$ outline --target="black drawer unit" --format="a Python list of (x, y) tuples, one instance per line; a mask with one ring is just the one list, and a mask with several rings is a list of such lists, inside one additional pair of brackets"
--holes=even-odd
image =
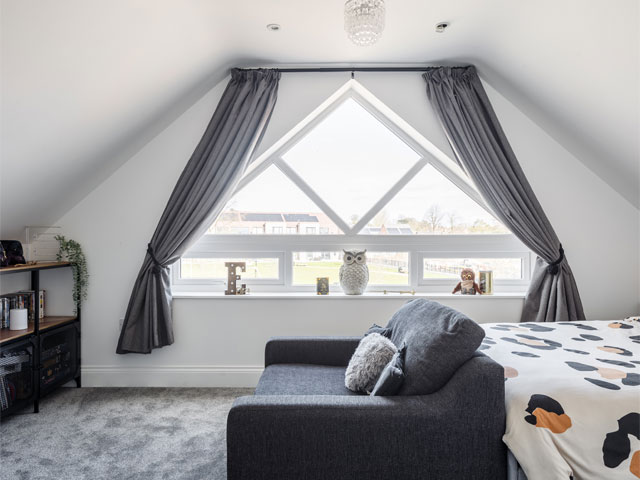
[(0, 351), (0, 411), (2, 416), (8, 415), (16, 410), (23, 408), (34, 400), (36, 396), (35, 377), (35, 346), (32, 338), (14, 343)]
[(79, 327), (76, 321), (71, 324), (41, 333), (40, 338), (40, 396), (44, 395), (53, 389), (78, 377), (79, 373)]

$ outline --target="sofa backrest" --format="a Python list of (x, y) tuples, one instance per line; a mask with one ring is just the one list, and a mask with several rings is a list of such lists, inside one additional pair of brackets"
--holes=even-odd
[(485, 336), (484, 330), (475, 322), (460, 312), (433, 301), (425, 299), (416, 299), (407, 303), (395, 313), (387, 326), (392, 329), (391, 340), (399, 348), (406, 343), (405, 363), (404, 367), (405, 379), (398, 395), (421, 395), (433, 393), (443, 387), (458, 368), (473, 356)]

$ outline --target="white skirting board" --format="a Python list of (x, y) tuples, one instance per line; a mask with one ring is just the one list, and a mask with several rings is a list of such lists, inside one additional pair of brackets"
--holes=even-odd
[(237, 387), (255, 387), (264, 369), (262, 366), (217, 366), (213, 365), (173, 366), (143, 366), (137, 367), (88, 365), (81, 368), (82, 386), (87, 387)]

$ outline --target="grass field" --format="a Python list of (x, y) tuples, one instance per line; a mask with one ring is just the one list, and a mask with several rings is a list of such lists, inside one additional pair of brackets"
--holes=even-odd
[[(329, 277), (330, 284), (339, 285), (339, 270), (342, 263), (338, 261), (322, 260), (318, 261), (294, 261), (293, 270), (293, 285), (315, 285), (317, 277)], [(182, 272), (183, 278), (203, 279), (214, 278), (226, 278), (227, 272), (224, 262), (219, 259), (182, 259)], [(399, 273), (396, 267), (381, 264), (369, 263), (369, 285), (408, 285), (409, 281), (408, 273)], [(264, 259), (232, 259), (236, 261), (244, 261), (246, 265), (246, 272), (242, 273), (242, 279), (273, 279), (278, 278), (278, 263), (276, 259), (268, 258)], [(443, 279), (457, 279), (458, 275), (449, 273), (425, 271), (424, 278)]]
[(274, 279), (278, 278), (278, 260), (273, 258), (259, 259), (242, 259), (236, 258), (232, 259), (198, 258), (192, 259), (184, 257), (181, 261), (181, 273), (183, 278), (200, 279), (222, 278), (227, 279), (227, 269), (225, 266), (225, 261), (246, 262), (246, 272), (240, 274), (246, 279), (254, 278), (269, 279)]
[[(299, 285), (316, 284), (316, 277), (329, 277), (331, 284), (339, 285), (339, 270), (342, 263), (337, 261), (301, 261), (299, 262), (294, 262), (293, 271), (293, 283)], [(396, 267), (371, 263), (373, 264), (368, 264), (369, 272), (369, 284), (386, 285), (408, 285), (408, 274), (398, 272)]]
[[(293, 283), (297, 285), (315, 285), (317, 277), (329, 277), (331, 284), (337, 285), (339, 281), (339, 270), (342, 263), (338, 261), (324, 260), (320, 261), (295, 261), (293, 267)], [(226, 278), (227, 272), (224, 262), (219, 259), (192, 259), (184, 258), (181, 267), (183, 278), (201, 279), (210, 278)], [(398, 272), (396, 267), (377, 264), (369, 264), (370, 284), (389, 285), (408, 285), (408, 274)], [(232, 259), (236, 261), (246, 261), (246, 272), (242, 273), (242, 278), (247, 279), (255, 278), (266, 279), (278, 277), (278, 263), (276, 259)]]
[(456, 274), (441, 272), (424, 271), (424, 273), (423, 278), (428, 279), (459, 279), (460, 276)]

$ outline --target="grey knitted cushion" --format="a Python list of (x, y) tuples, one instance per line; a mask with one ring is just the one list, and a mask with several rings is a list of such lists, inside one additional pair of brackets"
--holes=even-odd
[(478, 324), (460, 312), (435, 302), (424, 299), (416, 299), (407, 303), (394, 314), (387, 327), (392, 329), (391, 339), (396, 346), (401, 346), (406, 343), (407, 348), (405, 356), (404, 369), (405, 377), (398, 395), (421, 395), (433, 393), (443, 387), (461, 365), (471, 358), (484, 337), (485, 332)]
[(388, 339), (377, 333), (371, 333), (362, 339), (350, 360), (345, 373), (345, 386), (350, 390), (365, 393), (370, 393), (374, 387), (382, 371), (392, 358), (397, 351), (396, 346)]

